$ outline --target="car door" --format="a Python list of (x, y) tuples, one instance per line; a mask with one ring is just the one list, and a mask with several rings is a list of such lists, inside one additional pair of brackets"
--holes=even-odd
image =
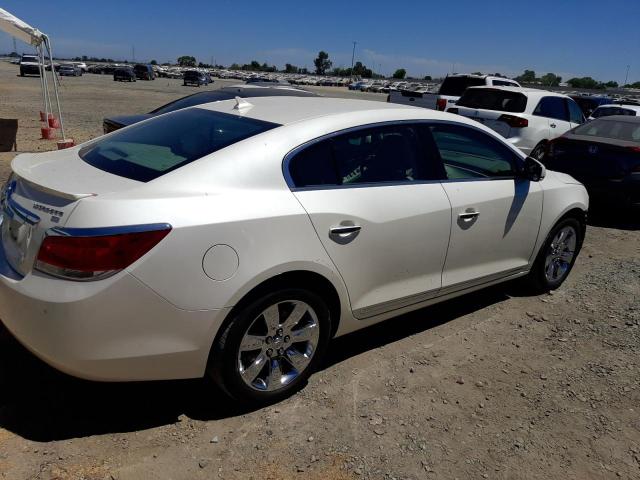
[(416, 125), (394, 124), (353, 130), (331, 136), (304, 147), (287, 158), (285, 166), (294, 194), (308, 213), (319, 238), (346, 284), (355, 317), (364, 318), (390, 311), (420, 302), (436, 295), (441, 286), (441, 276), (448, 244), (451, 218), (450, 205), (440, 181), (444, 174), (440, 164), (426, 158)]
[(534, 110), (533, 115), (545, 118), (548, 123), (549, 129), (549, 139), (556, 138), (572, 128), (569, 118), (569, 113), (566, 101), (563, 97), (555, 96), (548, 96), (540, 99), (539, 103)]
[(540, 225), (543, 198), (540, 184), (525, 179), (518, 175), (521, 159), (518, 154), (495, 136), (472, 126), (449, 123), (437, 123), (429, 127), (448, 178), (442, 183), (452, 207), (451, 232), (448, 251), (442, 277), (443, 292), (464, 288), (526, 270), (532, 256)]

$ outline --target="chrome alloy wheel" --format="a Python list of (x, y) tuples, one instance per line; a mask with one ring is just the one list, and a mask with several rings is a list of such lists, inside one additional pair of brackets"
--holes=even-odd
[(563, 278), (569, 270), (575, 254), (577, 241), (577, 233), (573, 226), (565, 226), (557, 232), (548, 249), (544, 268), (545, 276), (548, 282), (557, 282)]
[(258, 391), (275, 391), (288, 385), (294, 380), (307, 368), (315, 353), (319, 342), (319, 323), (315, 311), (305, 302), (298, 300), (285, 300), (272, 305), (261, 312), (252, 322), (242, 338), (238, 353), (238, 371), (245, 384)]

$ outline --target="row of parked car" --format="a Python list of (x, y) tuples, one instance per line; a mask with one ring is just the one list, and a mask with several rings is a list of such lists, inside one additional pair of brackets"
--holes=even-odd
[(514, 81), (498, 77), (467, 75), (457, 75), (446, 78), (438, 93), (423, 94), (406, 90), (390, 93), (387, 101), (441, 110), (466, 117), (498, 133), (510, 143), (528, 155), (546, 164), (549, 168), (570, 174), (583, 183), (596, 198), (607, 197), (622, 201), (626, 206), (640, 206), (640, 103), (629, 100), (619, 101), (603, 96), (572, 95), (531, 88), (523, 88)]

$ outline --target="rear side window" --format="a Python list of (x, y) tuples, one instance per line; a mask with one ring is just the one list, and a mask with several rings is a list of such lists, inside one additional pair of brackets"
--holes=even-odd
[(457, 103), (458, 106), (478, 109), (482, 109), (518, 113), (524, 112), (527, 104), (527, 97), (521, 93), (506, 91), (495, 89), (477, 89), (473, 88), (466, 91)]
[(470, 77), (446, 77), (440, 88), (439, 93), (440, 95), (453, 96), (461, 96), (468, 87), (475, 86), (482, 86), (486, 85), (486, 81), (484, 78)]
[(97, 168), (110, 173), (135, 180), (146, 182), (235, 143), (278, 126), (272, 123), (198, 108), (191, 108), (155, 118), (118, 131), (94, 142), (80, 150), (79, 154), (84, 161)]
[(565, 102), (565, 99), (561, 97), (543, 97), (536, 107), (533, 113), (534, 115), (544, 117), (567, 121), (569, 120), (568, 113)]
[(469, 127), (456, 125), (444, 125), (440, 124), (429, 127), (433, 136), (445, 168), (448, 179), (488, 178), (497, 177), (511, 177), (516, 173), (517, 160), (515, 154), (507, 147), (487, 134)]
[(595, 119), (596, 118), (607, 116), (618, 115), (632, 116), (636, 116), (636, 112), (633, 110), (620, 107), (610, 106), (605, 107), (600, 107), (595, 110), (592, 115)]
[(419, 180), (442, 179), (442, 174), (435, 178), (437, 169), (428, 167), (420, 136), (421, 132), (417, 126), (402, 125), (368, 128), (334, 136), (311, 145), (295, 155), (289, 162), (289, 172), (295, 187), (336, 186), (398, 182), (408, 182)]

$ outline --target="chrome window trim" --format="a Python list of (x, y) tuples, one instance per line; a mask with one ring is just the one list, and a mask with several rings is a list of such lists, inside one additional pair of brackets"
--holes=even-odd
[[(512, 176), (454, 179), (422, 180), (391, 182), (364, 183), (341, 185), (324, 185), (300, 187), (296, 186), (291, 176), (289, 166), (292, 159), (298, 154), (308, 148), (322, 141), (341, 135), (366, 129), (396, 125), (400, 126), (420, 124), (453, 126), (470, 128), (491, 137), (489, 133), (475, 126), (453, 121), (421, 119), (408, 119), (404, 120), (389, 121), (370, 123), (335, 131), (310, 140), (290, 150), (284, 157), (282, 163), (282, 171), (286, 184), (292, 192), (354, 188), (364, 188), (441, 183), (476, 181), (517, 180), (518, 176)], [(524, 161), (524, 154), (508, 143), (504, 143), (505, 147), (511, 151), (516, 159)]]

